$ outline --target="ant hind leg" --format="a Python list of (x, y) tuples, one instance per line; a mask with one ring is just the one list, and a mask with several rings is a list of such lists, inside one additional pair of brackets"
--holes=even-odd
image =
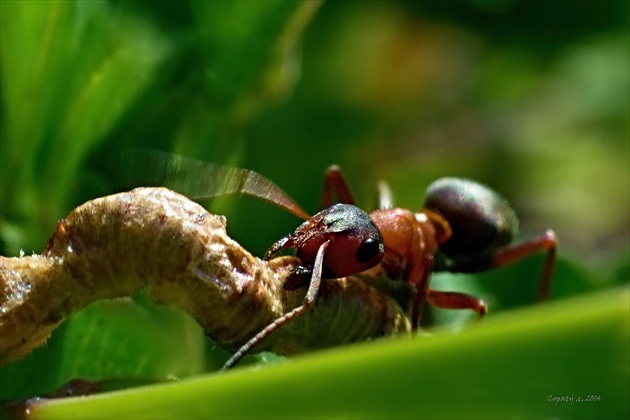
[(557, 245), (557, 238), (555, 234), (552, 230), (547, 230), (544, 234), (537, 236), (500, 248), (484, 258), (475, 258), (456, 260), (452, 261), (445, 271), (454, 272), (471, 273), (484, 271), (492, 268), (499, 267), (511, 264), (539, 251), (546, 251), (546, 255), (540, 277), (538, 293), (538, 300), (542, 302), (546, 300), (550, 289)]

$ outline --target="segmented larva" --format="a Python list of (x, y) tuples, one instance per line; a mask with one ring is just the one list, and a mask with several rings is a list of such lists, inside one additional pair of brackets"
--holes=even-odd
[[(302, 303), (306, 288), (287, 292), (282, 287), (295, 260), (290, 256), (263, 261), (253, 256), (227, 235), (225, 217), (210, 214), (198, 204), (165, 188), (139, 188), (132, 191), (92, 200), (78, 207), (59, 223), (43, 254), (10, 258), (0, 256), (0, 364), (20, 358), (45, 341), (52, 331), (68, 316), (96, 300), (127, 296), (146, 288), (151, 299), (159, 304), (169, 304), (188, 312), (216, 343), (230, 350), (235, 350), (271, 322)], [(356, 276), (324, 281), (316, 304), (302, 316), (287, 323), (257, 346), (254, 351), (266, 350), (286, 355), (384, 336), (411, 332), (411, 325), (404, 311), (388, 294), (377, 291)]]

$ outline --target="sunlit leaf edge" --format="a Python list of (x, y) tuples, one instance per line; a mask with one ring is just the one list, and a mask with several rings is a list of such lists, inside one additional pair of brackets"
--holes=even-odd
[[(611, 418), (627, 417), (628, 384), (630, 352), (629, 289), (624, 287), (593, 295), (576, 298), (540, 307), (518, 310), (487, 321), (458, 335), (444, 334), (418, 339), (400, 338), (336, 349), (297, 358), (289, 363), (263, 368), (246, 368), (223, 374), (210, 374), (173, 383), (145, 387), (88, 397), (57, 400), (38, 405), (31, 410), (32, 418), (125, 418), (324, 417), (374, 418), (379, 417), (565, 417), (584, 418), (596, 415)], [(585, 397), (589, 394), (598, 397), (599, 401), (578, 404), (556, 403), (549, 399), (559, 396)]]

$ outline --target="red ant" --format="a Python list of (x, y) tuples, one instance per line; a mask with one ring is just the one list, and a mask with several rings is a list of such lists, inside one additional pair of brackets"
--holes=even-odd
[[(555, 234), (551, 229), (542, 234), (516, 243), (512, 243), (518, 224), (516, 215), (506, 200), (487, 187), (471, 180), (455, 178), (442, 178), (434, 182), (428, 187), (423, 211), (416, 213), (406, 209), (393, 207), (389, 188), (383, 182), (379, 186), (379, 208), (369, 214), (384, 238), (385, 254), (379, 265), (369, 270), (370, 274), (383, 274), (392, 279), (399, 279), (416, 286), (417, 294), (411, 310), (412, 328), (417, 331), (423, 304), (425, 300), (435, 307), (447, 309), (471, 309), (481, 316), (487, 312), (487, 305), (480, 299), (463, 293), (437, 291), (429, 287), (430, 272), (473, 273), (507, 265), (542, 250), (547, 251), (540, 280), (538, 299), (543, 302), (548, 296), (555, 257), (557, 241)], [(337, 166), (332, 166), (327, 170), (322, 203), (322, 208), (331, 205), (335, 192), (341, 203), (353, 204), (354, 200), (346, 182)]]
[[(296, 231), (273, 244), (263, 259), (270, 259), (283, 249), (294, 248), (302, 266), (296, 267), (283, 288), (290, 290), (309, 284), (303, 304), (275, 320), (242, 346), (223, 366), (223, 370), (230, 368), (263, 339), (288, 321), (303, 314), (315, 303), (322, 279), (340, 278), (364, 272), (371, 275), (383, 274), (392, 279), (399, 279), (415, 286), (417, 293), (410, 312), (413, 330), (417, 330), (424, 300), (437, 307), (452, 309), (471, 309), (481, 315), (487, 313), (487, 307), (481, 299), (463, 293), (437, 291), (429, 288), (430, 273), (442, 271), (466, 273), (483, 271), (508, 264), (544, 249), (547, 253), (540, 282), (539, 299), (544, 300), (548, 293), (555, 256), (556, 238), (551, 229), (541, 236), (511, 244), (518, 223), (514, 212), (506, 201), (487, 187), (468, 180), (452, 178), (439, 179), (429, 186), (424, 209), (418, 213), (399, 208), (393, 208), (388, 188), (381, 183), (379, 208), (368, 214), (354, 205), (354, 199), (338, 167), (332, 166), (327, 170), (322, 201), (323, 210), (311, 217), (273, 182), (253, 171), (226, 167), (163, 153), (140, 151), (133, 160), (134, 168), (142, 168), (143, 174), (134, 173), (136, 180), (148, 173), (151, 181), (158, 180), (171, 188), (192, 198), (206, 198), (235, 193), (245, 194), (262, 199), (306, 220)], [(335, 193), (341, 203), (332, 205)], [(146, 173), (147, 166), (153, 168)]]
[[(236, 193), (249, 195), (275, 205), (297, 216), (306, 220), (294, 233), (277, 241), (266, 254), (264, 260), (270, 259), (283, 249), (294, 248), (302, 265), (294, 268), (294, 273), (283, 286), (287, 291), (309, 284), (303, 305), (297, 307), (275, 320), (238, 349), (224, 365), (222, 371), (230, 368), (263, 339), (285, 323), (307, 311), (316, 301), (322, 279), (340, 278), (363, 272), (379, 263), (385, 252), (381, 233), (367, 213), (350, 203), (342, 203), (329, 206), (312, 217), (272, 181), (251, 170), (227, 167), (154, 151), (132, 150), (126, 156), (127, 167), (123, 168), (123, 177), (146, 185), (156, 181), (191, 198), (207, 198)], [(310, 275), (309, 281), (305, 275)]]

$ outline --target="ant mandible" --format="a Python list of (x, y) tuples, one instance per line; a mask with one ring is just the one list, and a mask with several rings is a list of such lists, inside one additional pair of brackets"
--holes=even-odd
[[(379, 265), (369, 270), (368, 274), (383, 274), (391, 279), (400, 279), (415, 286), (417, 293), (410, 312), (413, 329), (417, 331), (424, 301), (436, 307), (446, 309), (470, 309), (482, 316), (487, 312), (487, 307), (483, 300), (463, 293), (439, 291), (429, 288), (431, 272), (475, 273), (510, 264), (539, 251), (547, 251), (539, 283), (538, 299), (543, 302), (548, 296), (554, 263), (557, 241), (555, 233), (549, 229), (543, 234), (517, 242), (512, 242), (519, 222), (508, 202), (490, 188), (470, 180), (457, 178), (442, 178), (432, 183), (427, 190), (424, 207), (419, 213), (393, 207), (389, 187), (384, 183), (379, 184), (379, 209), (372, 211), (370, 216), (384, 237), (385, 254)], [(330, 207), (335, 193), (341, 203), (354, 204), (354, 199), (338, 166), (330, 166), (326, 172), (322, 207)]]

